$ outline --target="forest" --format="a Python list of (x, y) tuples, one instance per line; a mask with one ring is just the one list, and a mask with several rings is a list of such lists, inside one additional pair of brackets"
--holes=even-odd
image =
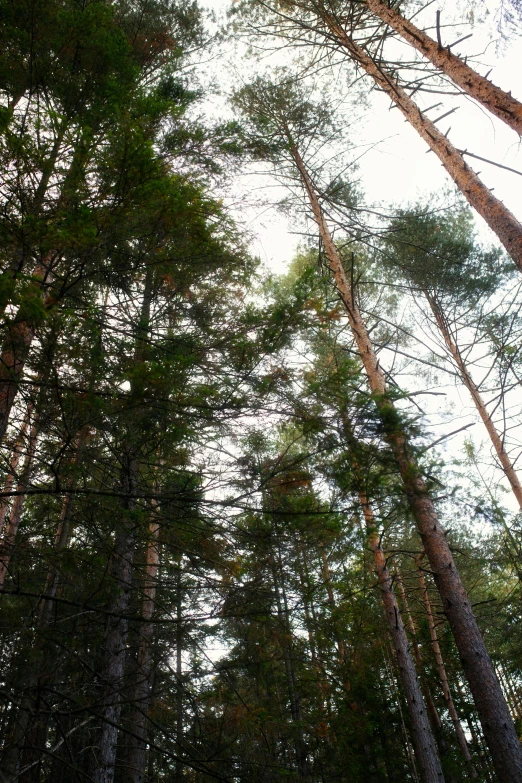
[[(522, 783), (522, 230), (516, 150), (522, 135), (521, 71), (491, 70), (509, 51), (521, 53), (521, 0), (217, 0), (209, 9), (203, 0), (0, 0), (0, 473), (0, 783)], [(371, 149), (396, 130), (406, 155), (398, 178), (366, 164)], [(271, 266), (258, 250), (262, 234), (283, 262)], [(481, 147), (477, 117), (494, 130), (494, 143)], [(457, 121), (471, 111), (465, 139)], [(280, 221), (295, 239), (290, 252)]]

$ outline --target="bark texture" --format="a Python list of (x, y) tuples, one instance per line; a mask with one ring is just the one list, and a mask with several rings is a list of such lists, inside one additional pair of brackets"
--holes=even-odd
[(453, 557), (429, 493), (409, 447), (399, 414), (387, 393), (385, 375), (380, 365), (328, 227), (313, 184), (298, 150), (291, 145), (292, 153), (319, 229), (335, 284), (347, 313), (349, 322), (380, 416), (386, 439), (394, 455), (402, 480), (407, 499), (418, 528), (455, 641), (499, 779), (503, 783), (522, 783), (522, 749), (498, 679), (488, 654), (471, 605), (454, 562)]
[[(357, 459), (351, 451), (351, 464), (358, 491), (360, 503), (364, 518), (368, 545), (372, 553), (388, 627), (392, 641), (400, 677), (406, 699), (412, 730), (412, 737), (415, 756), (423, 783), (445, 780), (443, 774), (427, 710), (411, 653), (402, 617), (393, 587), (393, 580), (388, 568), (386, 557), (383, 550), (372, 505), (365, 491)], [(344, 410), (342, 414), (343, 427), (349, 446), (354, 440), (353, 427)]]
[(518, 134), (522, 136), (522, 104), (517, 100), (471, 68), (464, 60), (452, 53), (449, 46), (442, 46), (400, 14), (397, 8), (393, 8), (381, 0), (365, 0), (368, 9), (394, 30), (405, 40), (464, 91), (476, 100), (494, 115), (508, 125)]

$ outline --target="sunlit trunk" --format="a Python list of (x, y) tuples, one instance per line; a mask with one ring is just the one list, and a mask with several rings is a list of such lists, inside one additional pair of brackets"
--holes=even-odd
[(517, 134), (522, 135), (522, 104), (469, 66), (464, 60), (452, 53), (449, 46), (443, 46), (401, 15), (397, 6), (393, 7), (381, 0), (365, 0), (365, 4), (370, 10), (455, 83), (460, 88), (514, 130)]

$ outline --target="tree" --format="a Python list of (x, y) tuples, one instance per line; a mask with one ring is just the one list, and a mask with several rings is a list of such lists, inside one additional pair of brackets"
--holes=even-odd
[(256, 151), (262, 151), (269, 160), (291, 160), (300, 178), (323, 244), (330, 271), (347, 316), (380, 418), (386, 440), (394, 455), (411, 511), (414, 516), (455, 639), (499, 778), (506, 781), (522, 777), (522, 751), (499, 683), (479, 629), (469, 600), (455, 565), (453, 557), (426, 485), (416, 461), (407, 430), (388, 390), (385, 376), (358, 308), (355, 289), (351, 285), (331, 233), (314, 183), (301, 155), (300, 148), (318, 122), (322, 111), (288, 82), (280, 87), (258, 80), (256, 84), (244, 88), (235, 99), (252, 125), (251, 131), (258, 145)]

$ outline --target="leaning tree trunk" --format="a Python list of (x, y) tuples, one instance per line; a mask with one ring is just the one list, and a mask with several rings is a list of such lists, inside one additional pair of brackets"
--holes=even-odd
[(443, 313), (434, 298), (429, 293), (424, 292), (444, 341), (457, 368), (461, 379), (471, 395), (476, 408), (482, 420), (497, 454), (499, 461), (506, 476), (520, 508), (522, 511), (522, 485), (504, 445), (502, 438), (498, 432), (481, 396), (480, 392), (471, 375), (456, 343), (453, 339), (447, 322)]
[(455, 641), (499, 779), (504, 783), (522, 783), (522, 749), (506, 702), (467, 595), (454, 562), (452, 554), (429, 493), (413, 455), (399, 413), (387, 392), (385, 376), (360, 313), (337, 250), (328, 227), (314, 187), (299, 152), (290, 140), (292, 153), (319, 229), (335, 284), (346, 311), (353, 336), (356, 343), (381, 420), (385, 437), (394, 455), (412, 513), (415, 519)]
[(399, 575), (396, 575), (396, 579), (407, 620), (407, 626), (410, 633), (411, 641), (418, 672), (421, 682), (431, 724), (435, 734), (441, 753), (448, 751), (441, 735), (442, 725), (441, 720), (432, 696), (431, 690), (427, 681), (424, 675), (424, 667), (422, 659), (422, 655), (417, 638), (417, 632), (402, 579)]
[(409, 649), (408, 640), (392, 584), (392, 579), (388, 569), (385, 555), (383, 551), (372, 508), (365, 494), (361, 491), (359, 495), (367, 530), (368, 544), (372, 552), (386, 617), (393, 643), (401, 680), (405, 695), (411, 722), (414, 751), (421, 778), (425, 783), (444, 780), (442, 770), (422, 693), (416, 673), (415, 665)]
[(416, 783), (420, 783), (416, 765), (416, 761), (413, 748), (409, 737), (404, 718), (401, 701), (401, 696), (398, 688), (393, 669), (393, 658), (388, 659), (386, 645), (383, 645), (383, 655), (385, 666), (395, 697), (399, 713), (403, 739), (403, 743), (407, 758), (411, 776)]
[(522, 104), (507, 93), (482, 76), (459, 57), (453, 54), (449, 46), (443, 47), (440, 41), (436, 41), (401, 15), (396, 6), (392, 8), (382, 0), (365, 0), (365, 4), (371, 12), (380, 18), (454, 83), (517, 133), (522, 136)]
[(364, 489), (358, 462), (350, 447), (354, 438), (352, 424), (344, 411), (342, 417), (344, 431), (350, 451), (351, 463), (366, 527), (368, 545), (372, 553), (388, 627), (392, 641), (400, 677), (407, 704), (411, 725), (414, 751), (421, 778), (424, 783), (433, 783), (444, 780), (443, 774), (426, 707), (416, 672), (399, 606), (393, 588), (393, 583), (382, 546), (372, 505)]
[(441, 161), (445, 169), (471, 205), (484, 219), (488, 225), (497, 236), (518, 267), (522, 272), (522, 225), (500, 200), (496, 198), (467, 164), (461, 154), (431, 120), (427, 118), (390, 73), (377, 63), (360, 47), (351, 38), (331, 15), (325, 13), (322, 17), (330, 33), (334, 38), (389, 97)]
[(477, 773), (474, 767), (465, 735), (452, 698), (450, 686), (439, 643), (429, 596), (425, 578), (421, 568), (419, 558), (417, 565), (421, 589), (422, 599), (425, 610), (427, 616), (431, 642), (435, 657), (437, 667), (445, 701), (450, 717), (454, 727), (460, 749), (467, 765), (470, 776), (475, 780), (477, 777)]

